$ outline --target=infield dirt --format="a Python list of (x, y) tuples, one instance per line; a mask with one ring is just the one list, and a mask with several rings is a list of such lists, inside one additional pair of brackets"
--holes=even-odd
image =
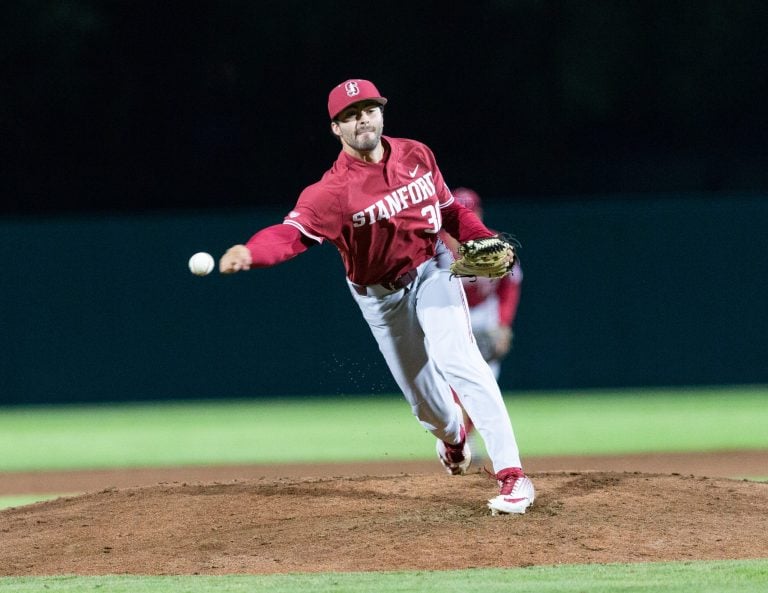
[(768, 451), (712, 454), (529, 459), (526, 466), (537, 488), (537, 501), (526, 515), (491, 517), (484, 502), (496, 492), (495, 482), (480, 470), (460, 478), (444, 475), (435, 461), (287, 466), (254, 466), (110, 471), (0, 474), (0, 494), (38, 492), (87, 491), (83, 494), (0, 511), (0, 575), (107, 574), (253, 574), (328, 571), (422, 570), (588, 563), (768, 558), (768, 484), (734, 478), (768, 474)]

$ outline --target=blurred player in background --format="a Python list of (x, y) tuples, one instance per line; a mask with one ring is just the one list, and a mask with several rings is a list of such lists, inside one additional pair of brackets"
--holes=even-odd
[[(512, 344), (514, 323), (520, 298), (523, 274), (518, 258), (511, 273), (500, 279), (493, 279), (482, 277), (462, 279), (469, 306), (473, 332), (480, 351), (498, 380), (502, 361), (508, 354)], [(481, 200), (478, 194), (472, 189), (461, 187), (452, 192), (458, 203), (471, 210), (482, 220), (483, 216)], [(459, 243), (446, 233), (442, 233), (443, 239), (455, 253)]]

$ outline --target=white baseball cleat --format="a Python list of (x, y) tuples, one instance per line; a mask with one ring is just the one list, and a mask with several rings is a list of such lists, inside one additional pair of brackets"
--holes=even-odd
[(449, 475), (464, 475), (467, 471), (471, 463), (471, 452), (463, 425), (461, 431), (462, 440), (460, 444), (456, 445), (450, 444), (438, 439), (436, 446), (438, 456), (441, 463)]
[(523, 472), (521, 468), (508, 468), (499, 471), (496, 475), (500, 490), (499, 495), (489, 500), (488, 505), (493, 516), (501, 514), (524, 514), (527, 508), (533, 504), (535, 497), (535, 490), (531, 481)]

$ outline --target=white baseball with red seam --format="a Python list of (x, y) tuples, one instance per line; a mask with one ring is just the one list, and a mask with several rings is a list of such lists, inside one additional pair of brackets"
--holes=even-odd
[(188, 265), (191, 272), (196, 275), (201, 276), (207, 275), (213, 270), (215, 263), (213, 258), (208, 252), (197, 252), (189, 260)]

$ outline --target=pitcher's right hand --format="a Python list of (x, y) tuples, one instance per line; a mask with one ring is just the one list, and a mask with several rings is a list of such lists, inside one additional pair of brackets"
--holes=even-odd
[(252, 257), (249, 249), (243, 244), (231, 246), (222, 257), (219, 262), (219, 271), (223, 274), (231, 274), (236, 272), (249, 270), (252, 262)]

